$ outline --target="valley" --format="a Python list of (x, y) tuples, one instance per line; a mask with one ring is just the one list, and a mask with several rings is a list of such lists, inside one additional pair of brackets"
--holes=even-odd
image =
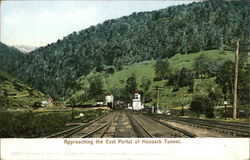
[[(57, 133), (62, 137), (69, 132), (76, 130), (83, 129), (81, 133), (76, 132), (69, 136), (76, 137), (102, 136), (113, 137), (196, 137), (190, 133), (194, 126), (187, 125), (181, 120), (176, 118), (186, 118), (195, 123), (192, 119), (224, 121), (230, 127), (230, 122), (247, 123), (249, 118), (249, 54), (249, 14), (246, 1), (213, 1), (195, 2), (174, 6), (152, 11), (137, 12), (114, 19), (107, 19), (103, 22), (78, 31), (73, 32), (54, 42), (38, 48), (33, 48), (28, 45), (12, 47), (0, 41), (0, 123), (5, 125), (0, 127), (0, 137), (8, 138), (21, 137), (45, 137)], [(222, 137), (226, 135), (218, 133), (209, 134), (204, 130), (195, 128), (201, 137), (211, 136)], [(175, 117), (177, 121), (163, 119), (157, 123), (152, 117), (161, 115)], [(162, 126), (165, 121), (172, 126), (172, 130)], [(95, 120), (107, 114), (108, 116), (101, 122)], [(174, 130), (179, 128), (189, 131), (182, 133)], [(159, 128), (155, 132), (151, 127), (157, 124)], [(91, 122), (95, 125), (90, 125), (86, 130), (82, 128)], [(228, 137), (235, 136), (233, 130)], [(235, 131), (241, 135), (246, 136), (240, 131)], [(153, 132), (151, 136), (145, 130)], [(198, 127), (204, 125), (199, 121)], [(146, 115), (152, 116), (150, 120)]]

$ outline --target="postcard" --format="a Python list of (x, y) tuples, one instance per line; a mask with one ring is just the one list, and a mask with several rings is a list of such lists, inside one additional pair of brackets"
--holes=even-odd
[(249, 136), (250, 132), (249, 119), (249, 69), (250, 65), (249, 36), (249, 2), (243, 0), (235, 1), (217, 0), (195, 1), (164, 0), (160, 1), (133, 0), (125, 1), (116, 0), (44, 1), (0, 1), (0, 156), (0, 160), (77, 160), (81, 159), (90, 160), (169, 160), (249, 160)]

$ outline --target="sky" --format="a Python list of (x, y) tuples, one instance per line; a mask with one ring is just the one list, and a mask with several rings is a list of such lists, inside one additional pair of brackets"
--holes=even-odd
[(189, 3), (192, 1), (166, 1), (148, 1), (144, 0), (136, 1), (105, 0), (99, 1), (95, 0), (90, 1), (44, 1), (1, 1), (1, 12), (0, 41), (10, 46), (17, 45), (26, 45), (38, 47), (47, 45), (47, 44), (55, 42), (60, 39), (75, 31), (79, 31), (102, 22), (106, 20), (113, 19), (132, 14), (133, 12), (150, 11), (165, 8), (169, 6)]

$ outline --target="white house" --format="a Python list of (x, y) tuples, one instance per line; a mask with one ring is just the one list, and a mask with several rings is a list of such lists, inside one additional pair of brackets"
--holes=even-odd
[(141, 95), (139, 93), (135, 93), (134, 95), (134, 99), (131, 101), (133, 101), (132, 108), (133, 106), (133, 110), (140, 110), (144, 108), (144, 107), (141, 101)]
[(44, 107), (48, 106), (48, 101), (47, 100), (43, 100), (42, 102), (41, 100), (41, 106)]

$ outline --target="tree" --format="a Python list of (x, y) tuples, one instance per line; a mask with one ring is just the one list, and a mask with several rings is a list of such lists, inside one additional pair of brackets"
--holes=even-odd
[(212, 58), (207, 62), (211, 65), (208, 67), (207, 73), (209, 78), (210, 77), (215, 77), (220, 69), (221, 69), (222, 66), (225, 61), (225, 59), (221, 58)]
[(190, 86), (192, 86), (193, 82), (193, 75), (192, 71), (187, 69), (188, 68), (182, 68), (180, 71), (178, 78), (178, 83), (179, 87)]
[(203, 105), (203, 97), (197, 96), (194, 98), (193, 99), (190, 106), (190, 110), (194, 113), (195, 113), (197, 117), (201, 116), (199, 115), (202, 114), (204, 110)]
[[(124, 66), (142, 61), (163, 58), (169, 58), (179, 53), (183, 53), (187, 54), (203, 50), (218, 49), (222, 47), (225, 49), (233, 49), (232, 44), (237, 40), (248, 40), (249, 27), (248, 23), (248, 5), (247, 1), (232, 1), (213, 0), (196, 3), (169, 7), (158, 11), (139, 13), (134, 13), (129, 16), (125, 16), (118, 19), (108, 20), (102, 23), (71, 34), (58, 41), (39, 48), (33, 51), (29, 54), (23, 54), (12, 47), (5, 46), (0, 42), (0, 63), (1, 69), (15, 75), (22, 80), (50, 95), (59, 98), (63, 97), (66, 89), (70, 88), (73, 83), (79, 78), (84, 75), (88, 75), (92, 70), (102, 71), (104, 66), (114, 66), (116, 70), (121, 70)], [(214, 67), (208, 64), (200, 70), (197, 66), (196, 70), (199, 77), (215, 76), (213, 72), (206, 71)], [(165, 79), (166, 75), (163, 68), (163, 72), (156, 76)]]
[(168, 85), (173, 85), (171, 86), (177, 85), (178, 79), (178, 74), (175, 74), (171, 73), (168, 78), (167, 86)]
[(144, 102), (145, 100), (148, 101), (149, 101), (150, 97), (149, 98), (149, 94), (147, 94), (147, 92), (152, 82), (151, 83), (150, 79), (147, 79), (144, 75), (141, 80), (141, 82), (140, 86), (143, 90), (142, 98)]
[(249, 104), (249, 95), (250, 91), (249, 74), (250, 64), (247, 64), (245, 67), (239, 70), (238, 81), (238, 96), (239, 104)]
[(104, 93), (103, 92), (103, 84), (102, 80), (98, 77), (94, 77), (90, 79), (89, 84), (88, 95), (89, 99), (95, 98), (96, 99), (100, 99), (100, 98), (102, 99)]
[(141, 85), (140, 86), (143, 90), (143, 91), (145, 94), (148, 90), (152, 82), (151, 83), (150, 79), (147, 79), (144, 75), (141, 80)]
[(211, 102), (208, 96), (202, 95), (197, 96), (193, 97), (193, 99), (190, 106), (191, 107), (190, 109), (198, 118), (200, 115), (201, 114), (206, 114), (204, 115), (208, 118), (213, 118), (214, 116), (214, 104), (212, 103)]
[(125, 91), (129, 94), (131, 99), (132, 99), (133, 95), (137, 88), (137, 84), (135, 74), (134, 72), (131, 77), (129, 77), (126, 81)]
[(205, 78), (208, 72), (208, 69), (210, 65), (210, 61), (211, 61), (209, 57), (204, 55), (201, 55), (197, 57), (194, 62), (194, 70), (196, 71), (196, 75), (199, 77), (200, 76), (204, 78), (204, 76)]
[(233, 74), (234, 64), (233, 62), (228, 60), (229, 61), (224, 62), (222, 66), (219, 70), (216, 77), (215, 82), (221, 87), (222, 91), (222, 92), (224, 95), (224, 97), (227, 97), (228, 92), (231, 98), (232, 93), (231, 90), (232, 92), (233, 82)]
[(155, 70), (155, 74), (158, 78), (162, 79), (162, 80), (166, 78), (169, 73), (170, 75), (170, 69), (169, 62), (166, 60), (158, 59), (155, 64), (154, 68)]

